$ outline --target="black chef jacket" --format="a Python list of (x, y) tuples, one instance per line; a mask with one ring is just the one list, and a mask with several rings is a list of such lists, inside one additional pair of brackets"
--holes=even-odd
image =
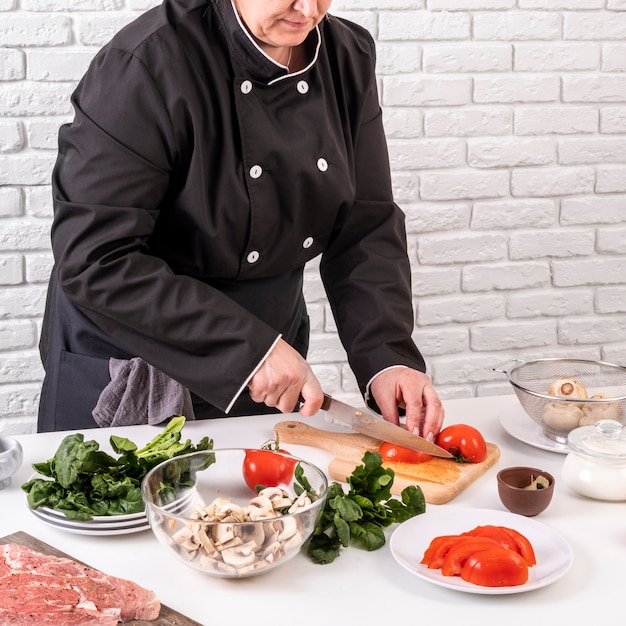
[(392, 199), (388, 157), (376, 85), (374, 43), (366, 29), (330, 15), (306, 39), (311, 64), (293, 75), (263, 53), (246, 32), (229, 2), (167, 0), (120, 31), (96, 56), (72, 97), (76, 118), (60, 129), (58, 158), (53, 175), (54, 214), (52, 243), (55, 260), (40, 346), (45, 370), (38, 427), (39, 431), (95, 427), (91, 412), (108, 378), (108, 359), (138, 356), (192, 390), (197, 418), (274, 411), (250, 400), (244, 384), (280, 335), (306, 356), (309, 328), (302, 290), (304, 264), (321, 254), (320, 271), (343, 346), (363, 394), (371, 377), (385, 367), (401, 364), (424, 370), (424, 361), (411, 339), (413, 316), (403, 214)]

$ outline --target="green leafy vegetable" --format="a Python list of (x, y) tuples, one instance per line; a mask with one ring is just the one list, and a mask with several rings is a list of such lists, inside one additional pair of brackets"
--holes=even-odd
[(369, 551), (376, 550), (385, 544), (384, 528), (425, 512), (426, 508), (423, 492), (419, 486), (409, 486), (402, 491), (400, 500), (393, 498), (391, 492), (395, 474), (391, 468), (383, 468), (381, 454), (367, 451), (362, 459), (363, 464), (355, 468), (351, 476), (347, 478), (349, 489), (346, 494), (341, 483), (334, 482), (329, 485), (324, 508), (307, 549), (308, 556), (316, 563), (325, 564), (332, 562), (339, 556), (341, 548), (356, 544)]
[(61, 511), (71, 520), (89, 521), (93, 516), (120, 515), (143, 512), (144, 508), (140, 485), (141, 481), (150, 469), (165, 460), (196, 451), (213, 449), (213, 441), (205, 436), (195, 446), (189, 439), (181, 442), (181, 432), (186, 421), (184, 416), (178, 416), (171, 419), (163, 430), (141, 449), (129, 439), (113, 435), (109, 439), (117, 458), (100, 450), (97, 441), (85, 441), (82, 433), (67, 435), (62, 441), (53, 458), (47, 461), (33, 464), (33, 469), (46, 478), (35, 478), (20, 486), (28, 494), (27, 500), (30, 508), (46, 507)]

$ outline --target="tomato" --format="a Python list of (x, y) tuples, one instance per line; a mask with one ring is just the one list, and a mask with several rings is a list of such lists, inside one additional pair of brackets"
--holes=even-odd
[(257, 487), (273, 487), (287, 484), (292, 480), (295, 467), (297, 463), (297, 459), (291, 459), (286, 455), (284, 450), (280, 450), (281, 454), (277, 453), (273, 450), (259, 449), (248, 449), (245, 453), (242, 470), (244, 479), (249, 488), (257, 493)]
[(516, 543), (512, 536), (508, 533), (502, 527), (490, 525), (485, 526), (479, 526), (464, 534), (464, 535), (476, 537), (486, 537), (497, 541), (501, 547), (513, 550), (516, 550)]
[(426, 462), (433, 458), (432, 455), (387, 442), (384, 442), (379, 446), (378, 451), (384, 461), (399, 463), (408, 463), (413, 464)]
[(445, 535), (436, 537), (431, 541), (422, 558), (421, 563), (425, 565), (430, 569), (437, 569), (441, 568), (444, 559), (449, 550), (459, 541), (459, 535)]
[(513, 529), (506, 527), (502, 527), (502, 529), (511, 535), (514, 541), (516, 547), (516, 551), (523, 557), (529, 567), (530, 567), (536, 564), (536, 556), (531, 543), (523, 534)]
[(441, 567), (441, 573), (445, 576), (451, 576), (460, 575), (463, 565), (470, 556), (476, 552), (487, 549), (501, 547), (496, 540), (485, 537), (479, 537), (461, 536), (457, 542), (448, 551), (443, 560)]
[(515, 551), (499, 547), (476, 552), (465, 561), (460, 575), (462, 579), (473, 584), (488, 587), (517, 586), (526, 583), (528, 579), (528, 567), (524, 559)]
[(524, 535), (513, 529), (502, 526), (487, 525), (485, 526), (479, 526), (472, 530), (463, 534), (476, 537), (488, 537), (496, 540), (501, 546), (515, 551), (523, 557), (529, 567), (536, 564), (536, 558), (533, 547), (529, 541)]
[(453, 454), (457, 462), (478, 463), (484, 461), (487, 456), (487, 448), (486, 443), (481, 433), (475, 428), (471, 426), (463, 424), (456, 424), (445, 427), (437, 436), (435, 443)]

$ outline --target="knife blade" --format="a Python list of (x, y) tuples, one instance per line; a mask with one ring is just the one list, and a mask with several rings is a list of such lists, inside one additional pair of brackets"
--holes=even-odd
[(326, 412), (326, 421), (350, 428), (352, 430), (368, 435), (377, 439), (443, 458), (454, 458), (450, 452), (420, 436), (414, 434), (405, 429), (364, 410), (358, 409), (324, 394), (324, 401), (321, 408)]

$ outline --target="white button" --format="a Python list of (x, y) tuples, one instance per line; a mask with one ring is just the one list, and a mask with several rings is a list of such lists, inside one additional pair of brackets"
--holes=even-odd
[(246, 80), (244, 81), (243, 81), (240, 87), (241, 92), (244, 94), (248, 94), (252, 91), (252, 87), (253, 87), (252, 83), (250, 80)]
[(250, 169), (249, 173), (251, 177), (251, 178), (256, 179), (260, 177), (263, 171), (260, 165), (255, 165), (250, 168)]
[(307, 82), (303, 80), (299, 80), (297, 84), (297, 88), (298, 92), (302, 94), (306, 94), (309, 90), (309, 86)]
[(317, 162), (317, 166), (319, 170), (323, 172), (327, 171), (328, 167), (328, 165), (327, 161), (323, 158), (319, 158)]
[(255, 250), (256, 251), (251, 251), (247, 256), (247, 261), (251, 264), (256, 263), (258, 260), (260, 256), (259, 252)]
[(311, 247), (313, 243), (313, 237), (307, 237), (303, 242), (303, 248), (307, 249)]

